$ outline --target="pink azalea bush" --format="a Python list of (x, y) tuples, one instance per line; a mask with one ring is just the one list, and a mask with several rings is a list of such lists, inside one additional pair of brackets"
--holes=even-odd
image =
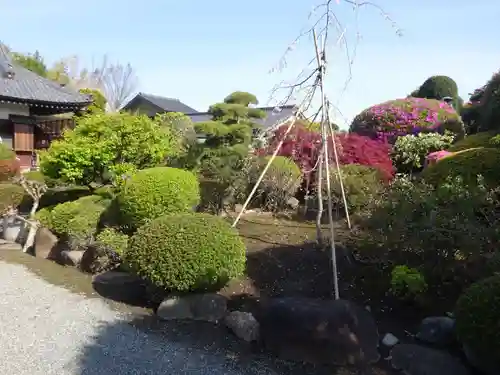
[(454, 153), (444, 150), (440, 150), (442, 151), (437, 151), (429, 153), (426, 158), (426, 162), (425, 164), (426, 166), (434, 164), (441, 159), (448, 156), (452, 155)]
[(371, 107), (358, 114), (351, 125), (350, 131), (356, 133), (367, 136), (374, 139), (380, 139), (390, 143), (394, 143), (398, 136), (413, 134), (415, 135), (421, 132), (436, 132), (443, 133), (446, 129), (456, 134), (464, 134), (464, 128), (460, 117), (452, 107), (446, 103), (439, 100), (409, 97), (404, 99), (399, 99), (386, 102)]

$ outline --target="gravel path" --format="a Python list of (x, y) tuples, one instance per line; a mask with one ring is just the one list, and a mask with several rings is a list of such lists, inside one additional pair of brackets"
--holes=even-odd
[(128, 323), (132, 317), (114, 310), (101, 299), (84, 297), (48, 283), (34, 275), (22, 266), (0, 262), (0, 352), (2, 373), (16, 375), (85, 375), (114, 374), (118, 375), (147, 374), (189, 374), (246, 375), (255, 374), (270, 375), (279, 373), (259, 362), (243, 363), (229, 356), (226, 350), (192, 348), (184, 343), (167, 340), (164, 336), (151, 332), (147, 332)]

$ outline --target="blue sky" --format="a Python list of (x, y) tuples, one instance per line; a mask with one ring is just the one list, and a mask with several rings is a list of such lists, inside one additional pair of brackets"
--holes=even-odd
[[(269, 74), (269, 70), (276, 65), (286, 49), (308, 22), (308, 13), (322, 0), (254, 0), (250, 3), (226, 0), (188, 0), (98, 1), (50, 0), (43, 2), (32, 0), (0, 1), (0, 8), (3, 16), (0, 25), (0, 39), (16, 51), (31, 52), (38, 49), (49, 64), (59, 58), (77, 54), (86, 65), (106, 54), (113, 60), (132, 64), (139, 78), (139, 91), (176, 98), (199, 110), (206, 110), (209, 105), (222, 99), (232, 91), (241, 90), (256, 94), (262, 105), (267, 104), (271, 88), (282, 80), (291, 81), (314, 55), (310, 38), (303, 39), (287, 58), (287, 68), (278, 73)], [(500, 10), (500, 2), (489, 0), (373, 0), (387, 12), (403, 31), (403, 37), (397, 37), (390, 23), (374, 8), (361, 8), (356, 17), (349, 6), (342, 2), (335, 6), (339, 18), (344, 24), (350, 49), (354, 49), (356, 30), (362, 35), (352, 69), (352, 78), (346, 92), (340, 95), (349, 70), (345, 53), (335, 46), (334, 35), (330, 39), (329, 68), (326, 89), (329, 98), (338, 105), (343, 115), (338, 118), (339, 123), (347, 122), (360, 111), (373, 104), (405, 96), (430, 75), (441, 74), (449, 75), (457, 81), (462, 96), (466, 99), (468, 93), (485, 83), (495, 70), (500, 69), (500, 30), (496, 27)], [(283, 93), (274, 99), (282, 99)]]

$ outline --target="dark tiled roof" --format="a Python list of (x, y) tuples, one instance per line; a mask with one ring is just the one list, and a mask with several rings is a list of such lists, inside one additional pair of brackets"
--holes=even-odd
[[(92, 101), (90, 96), (81, 94), (68, 88), (65, 88), (54, 82), (44, 78), (22, 67), (15, 65), (11, 60), (4, 46), (0, 42), (0, 98), (8, 100), (23, 102), (39, 102), (51, 104), (70, 105), (86, 105)], [(13, 73), (12, 78), (8, 77), (8, 72)]]
[[(266, 113), (266, 118), (257, 120), (255, 122), (260, 124), (266, 129), (271, 128), (284, 122), (293, 115), (296, 108), (295, 105), (285, 105), (287, 106), (275, 107), (258, 107)], [(186, 113), (191, 119), (194, 123), (200, 122), (212, 120), (212, 116), (207, 112), (196, 112), (194, 113)]]
[[(139, 92), (136, 97), (141, 97), (146, 100), (167, 112), (195, 113), (199, 112), (183, 103), (179, 99), (173, 98), (168, 98)], [(132, 103), (134, 97), (129, 103)], [(128, 107), (126, 104), (124, 108)]]

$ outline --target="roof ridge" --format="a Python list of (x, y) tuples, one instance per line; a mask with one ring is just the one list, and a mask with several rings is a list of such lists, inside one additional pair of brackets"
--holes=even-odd
[(180, 99), (176, 98), (168, 97), (154, 94), (150, 94), (143, 92), (139, 92), (139, 95), (145, 97), (152, 97), (161, 99), (165, 99), (179, 101), (180, 103)]

